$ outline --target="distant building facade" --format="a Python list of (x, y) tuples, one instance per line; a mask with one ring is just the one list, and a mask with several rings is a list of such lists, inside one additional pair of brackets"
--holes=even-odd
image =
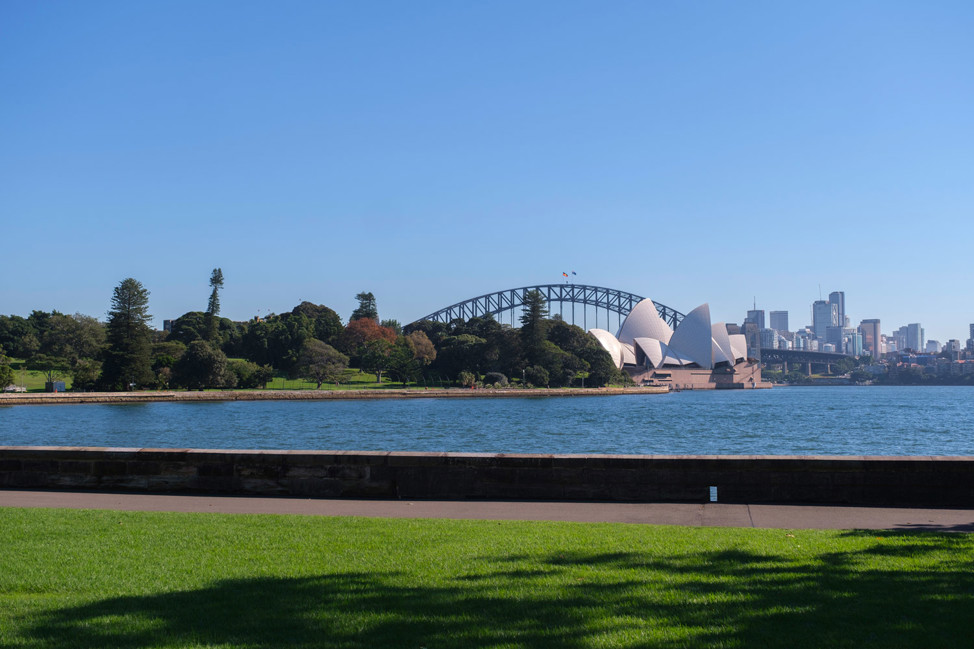
[(788, 314), (788, 311), (770, 311), (770, 328), (780, 332), (789, 332)]
[(764, 310), (748, 310), (745, 322), (750, 322), (756, 324), (759, 329), (765, 329), (765, 314)]
[(867, 319), (862, 321), (859, 326), (859, 330), (862, 335), (862, 344), (864, 351), (866, 351), (876, 360), (880, 359), (882, 355), (882, 341), (880, 319)]
[(825, 343), (828, 338), (828, 327), (839, 326), (837, 305), (824, 300), (818, 300), (813, 303), (813, 331), (816, 338)]
[(829, 303), (835, 307), (837, 320), (836, 325), (842, 327), (848, 326), (845, 308), (845, 298), (844, 291), (836, 291), (829, 294)]

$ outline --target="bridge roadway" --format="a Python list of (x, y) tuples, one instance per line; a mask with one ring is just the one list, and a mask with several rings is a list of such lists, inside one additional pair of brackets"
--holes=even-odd
[(761, 356), (761, 362), (767, 364), (784, 364), (787, 368), (787, 364), (804, 364), (806, 372), (810, 377), (812, 373), (812, 364), (826, 365), (828, 374), (832, 371), (831, 365), (843, 359), (852, 357), (841, 354), (824, 352), (817, 352), (801, 350), (762, 349), (760, 350)]
[(762, 362), (769, 363), (800, 363), (831, 364), (850, 357), (843, 354), (823, 352), (817, 352), (801, 350), (788, 350), (761, 348), (760, 352)]

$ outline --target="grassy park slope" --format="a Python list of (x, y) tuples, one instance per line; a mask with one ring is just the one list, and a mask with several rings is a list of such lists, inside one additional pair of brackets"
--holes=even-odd
[(974, 612), (974, 535), (956, 534), (689, 528), (602, 524), (418, 520), (21, 509), (0, 509), (0, 646), (7, 647), (546, 647), (863, 647), (968, 646)]

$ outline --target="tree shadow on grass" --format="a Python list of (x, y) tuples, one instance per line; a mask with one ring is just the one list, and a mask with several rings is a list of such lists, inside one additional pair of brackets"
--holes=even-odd
[[(639, 647), (933, 647), (969, 646), (974, 615), (974, 574), (969, 561), (957, 561), (960, 539), (914, 534), (889, 547), (882, 539), (858, 552), (834, 552), (800, 560), (786, 551), (763, 553), (740, 550), (698, 551), (662, 556), (647, 552), (611, 553), (568, 552), (547, 556), (487, 556), (473, 561), (468, 572), (427, 584), (404, 573), (343, 573), (300, 578), (269, 577), (220, 581), (198, 590), (113, 598), (48, 613), (25, 625), (26, 646), (115, 647), (133, 649), (164, 646), (317, 647), (579, 647), (602, 646)], [(938, 550), (952, 550), (950, 563), (911, 562), (911, 557)]]

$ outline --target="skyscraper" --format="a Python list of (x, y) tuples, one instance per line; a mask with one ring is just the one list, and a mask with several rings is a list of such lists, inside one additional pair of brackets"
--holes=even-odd
[(837, 304), (831, 304), (827, 301), (823, 300), (818, 300), (813, 303), (813, 332), (816, 338), (822, 341), (826, 341), (828, 327), (839, 325), (837, 308)]
[(829, 303), (836, 306), (838, 320), (834, 325), (841, 327), (846, 327), (846, 322), (845, 299), (844, 291), (836, 291), (829, 294)]
[(782, 331), (786, 332), (789, 331), (788, 324), (788, 311), (770, 311), (770, 328), (780, 332)]
[(866, 319), (861, 322), (859, 328), (863, 338), (863, 350), (869, 352), (874, 360), (880, 359), (882, 355), (882, 347), (881, 349), (882, 340), (879, 319)]
[(758, 329), (765, 329), (765, 314), (764, 310), (759, 310), (755, 309), (753, 310), (748, 310), (747, 315), (746, 322), (752, 322), (758, 325)]
[(906, 347), (915, 351), (923, 351), (924, 347), (924, 331), (919, 323), (911, 323), (906, 326)]

